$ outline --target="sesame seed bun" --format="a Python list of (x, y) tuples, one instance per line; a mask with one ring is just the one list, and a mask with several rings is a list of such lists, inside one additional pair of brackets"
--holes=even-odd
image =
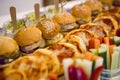
[(90, 7), (86, 5), (82, 4), (84, 5), (80, 5), (78, 4), (74, 6), (73, 6), (71, 10), (71, 14), (77, 18), (82, 20), (89, 21), (90, 21), (91, 17), (91, 13), (92, 15)]
[(43, 20), (38, 22), (36, 26), (36, 27), (40, 29), (42, 33), (44, 39), (50, 39), (57, 35), (59, 33), (60, 29), (60, 25), (54, 21), (50, 19), (45, 19)]
[(69, 24), (75, 22), (76, 20), (70, 13), (64, 12), (62, 13), (57, 13), (57, 14), (53, 16), (53, 20), (60, 24)]

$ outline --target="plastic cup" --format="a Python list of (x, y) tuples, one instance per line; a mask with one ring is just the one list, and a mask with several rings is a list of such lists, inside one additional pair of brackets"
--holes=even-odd
[(103, 72), (101, 74), (100, 80), (119, 80), (120, 78), (120, 67), (119, 69), (115, 69), (111, 70), (107, 69), (103, 70)]

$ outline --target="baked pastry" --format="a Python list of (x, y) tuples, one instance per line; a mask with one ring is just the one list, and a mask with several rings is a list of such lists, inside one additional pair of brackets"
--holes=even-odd
[(18, 70), (14, 69), (15, 70), (10, 69), (10, 70), (4, 72), (4, 79), (2, 80), (6, 79), (5, 80), (9, 79), (14, 80), (28, 80), (25, 74), (22, 70)]
[(84, 4), (78, 4), (74, 5), (71, 9), (71, 14), (77, 19), (77, 23), (80, 25), (88, 22), (91, 20), (92, 13), (90, 7)]
[(44, 58), (37, 56), (23, 56), (25, 57), (21, 57), (17, 59), (13, 62), (12, 62), (10, 66), (9, 66), (4, 70), (5, 80), (9, 79), (13, 80), (17, 79), (18, 80), (34, 80), (47, 79), (48, 75), (48, 70), (47, 63), (44, 59)]
[(46, 48), (47, 49), (53, 52), (53, 54), (54, 54), (58, 57), (61, 67), (60, 68), (59, 75), (63, 75), (63, 64), (62, 63), (63, 59), (68, 58), (74, 58), (78, 56), (79, 54), (75, 46), (69, 43), (59, 43), (57, 44), (51, 45)]
[(103, 6), (102, 3), (98, 0), (86, 0), (84, 4), (88, 6), (89, 6), (92, 11), (92, 15), (95, 16), (100, 13), (103, 9), (102, 10)]
[(103, 28), (105, 27), (99, 24), (93, 23), (88, 23), (83, 25), (82, 26), (81, 24), (80, 29), (85, 29), (91, 31), (99, 37), (104, 37), (108, 36), (108, 32), (107, 32), (106, 28)]
[(70, 32), (65, 36), (65, 40), (63, 41), (68, 42), (74, 44), (78, 49), (81, 53), (85, 53), (87, 50), (88, 43), (91, 38), (96, 37), (96, 36), (93, 32), (83, 29), (76, 29), (78, 30), (74, 30)]
[(115, 7), (113, 8), (103, 12), (98, 15), (99, 17), (102, 16), (110, 16), (114, 18), (117, 22), (119, 27), (120, 25), (120, 7)]
[(98, 16), (98, 18), (97, 16), (93, 22), (98, 24), (104, 26), (108, 32), (109, 36), (114, 36), (117, 28), (118, 28), (118, 23), (117, 22), (113, 17), (109, 16)]
[(77, 18), (77, 21), (81, 26), (82, 23), (79, 23), (81, 19), (82, 21), (83, 22), (85, 23), (90, 21), (91, 19), (91, 15), (92, 15), (90, 7), (86, 5), (82, 4), (76, 4), (76, 5), (72, 7), (71, 12), (72, 15), (76, 18)]

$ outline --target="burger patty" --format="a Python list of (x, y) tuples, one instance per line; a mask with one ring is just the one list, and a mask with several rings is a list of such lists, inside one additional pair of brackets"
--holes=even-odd
[(61, 30), (66, 31), (72, 30), (73, 29), (78, 26), (76, 23), (71, 23), (69, 24), (65, 24), (61, 25)]
[(12, 61), (12, 59), (9, 59), (9, 58), (2, 55), (0, 55), (0, 65), (8, 63)]
[(20, 51), (24, 52), (25, 53), (31, 53), (35, 51), (37, 49), (38, 49), (41, 43), (41, 40), (39, 40), (39, 41), (33, 44), (27, 46), (21, 47), (20, 46)]
[(4, 65), (10, 63), (19, 57), (20, 55), (18, 50), (15, 51), (10, 54), (11, 53), (4, 55), (0, 55), (0, 65)]

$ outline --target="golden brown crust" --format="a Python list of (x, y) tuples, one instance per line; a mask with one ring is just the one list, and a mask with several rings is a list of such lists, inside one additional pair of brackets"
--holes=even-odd
[(103, 37), (108, 36), (108, 33), (105, 27), (99, 24), (93, 23), (86, 23), (88, 24), (84, 24), (79, 27), (82, 29), (84, 29), (89, 30), (96, 34), (98, 37)]
[(27, 80), (27, 77), (26, 77), (24, 72), (20, 70), (7, 70), (5, 71), (4, 72), (5, 76), (5, 80), (9, 79), (16, 80)]
[(65, 12), (61, 13), (57, 13), (57, 14), (53, 16), (53, 20), (60, 24), (68, 24), (72, 23), (76, 21), (74, 17), (69, 13)]
[(0, 36), (0, 55), (4, 55), (10, 57), (8, 56), (13, 54), (13, 52), (15, 52), (16, 50), (20, 50), (19, 49), (17, 42), (13, 39), (9, 37), (4, 36)]
[(97, 16), (93, 22), (101, 25), (105, 27), (109, 34), (109, 36), (111, 36), (115, 35), (115, 33), (118, 27), (118, 23), (117, 22), (113, 17), (109, 16), (101, 16), (103, 15), (99, 16), (98, 14), (98, 18)]
[(32, 44), (38, 41), (42, 38), (42, 34), (40, 30), (36, 27), (26, 27), (28, 28), (24, 28), (20, 30), (20, 31), (15, 34), (14, 39), (17, 41), (18, 45), (23, 46), (31, 45)]
[(86, 22), (90, 21), (91, 17), (91, 8), (90, 10), (89, 6), (82, 4), (81, 5), (77, 4), (78, 5), (73, 6), (71, 10), (71, 14), (77, 18), (83, 20), (88, 21)]
[(42, 34), (45, 39), (50, 39), (58, 34), (60, 30), (60, 25), (54, 21), (50, 19), (45, 19), (43, 20), (38, 22), (36, 26), (37, 27), (42, 31)]
[(64, 71), (63, 70), (63, 64), (62, 63), (63, 59), (68, 58), (74, 58), (78, 56), (79, 55), (78, 51), (75, 46), (69, 43), (60, 43), (52, 45), (51, 45), (46, 48), (47, 49), (53, 52), (58, 58), (60, 62), (60, 66), (61, 66), (59, 71), (59, 75), (62, 75)]
[(87, 41), (88, 40), (93, 37), (97, 37), (96, 36), (93, 32), (83, 29), (77, 29), (75, 30), (74, 30), (68, 33), (65, 37), (66, 40), (69, 39), (70, 36), (73, 35), (78, 36), (82, 38), (82, 37), (86, 37)]
[(87, 49), (85, 43), (82, 43), (81, 39), (82, 40), (80, 37), (73, 35), (71, 35), (68, 40), (65, 41), (72, 44), (77, 48), (77, 50), (81, 53), (85, 53)]
[(103, 5), (102, 4), (99, 0), (86, 0), (84, 4), (90, 7), (91, 10), (93, 11), (97, 10), (101, 12), (102, 10)]
[[(20, 79), (20, 80), (26, 80), (25, 78), (27, 78), (27, 80), (34, 80), (45, 79), (48, 77), (48, 70), (46, 60), (45, 62), (44, 58), (37, 56), (23, 56), (25, 57), (21, 57), (17, 59), (13, 62), (12, 61), (11, 65), (4, 70), (5, 78), (7, 78), (11, 77), (12, 79), (13, 80), (14, 80), (15, 77), (17, 80), (19, 80), (19, 79), (20, 77), (19, 76), (21, 76), (21, 75), (25, 77), (22, 77), (24, 79)], [(14, 71), (20, 74), (17, 74), (11, 75), (11, 72), (14, 72)], [(18, 76), (16, 76), (14, 75), (16, 75)]]
[(47, 60), (48, 71), (49, 73), (53, 73), (58, 74), (58, 72), (60, 68), (60, 64), (56, 55), (50, 51), (46, 49), (39, 49), (35, 51), (32, 55), (41, 57), (45, 58), (46, 62)]

